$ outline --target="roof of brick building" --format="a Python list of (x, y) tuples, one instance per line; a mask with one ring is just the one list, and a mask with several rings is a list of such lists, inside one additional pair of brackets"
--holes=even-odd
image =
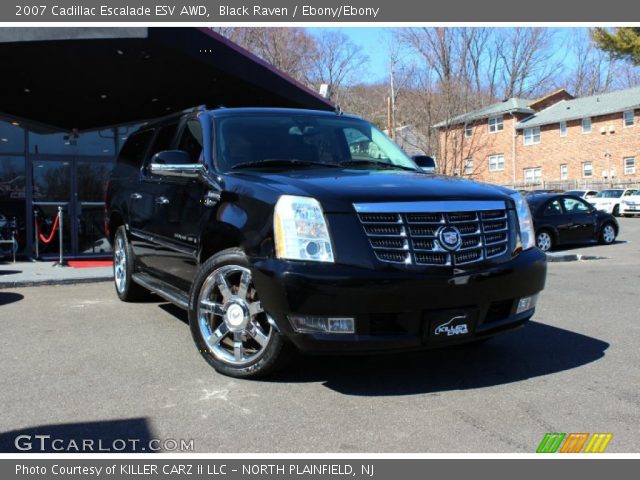
[(601, 94), (561, 101), (552, 105), (545, 109), (535, 113), (529, 117), (516, 124), (516, 128), (520, 129), (558, 123), (564, 121), (575, 120), (588, 117), (595, 117), (637, 108), (640, 107), (640, 87), (633, 88)]
[(435, 128), (441, 128), (447, 126), (465, 123), (498, 115), (508, 113), (523, 113), (530, 114), (535, 113), (533, 109), (529, 108), (529, 104), (533, 100), (518, 98), (511, 98), (504, 101), (495, 103), (479, 109), (457, 116), (434, 125)]

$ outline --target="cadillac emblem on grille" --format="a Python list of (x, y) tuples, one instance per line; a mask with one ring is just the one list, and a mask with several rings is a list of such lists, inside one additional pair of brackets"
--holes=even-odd
[(497, 258), (507, 255), (509, 247), (509, 216), (505, 203), (500, 201), (436, 201), (432, 202), (421, 202), (353, 204), (376, 258), (382, 262), (408, 265), (451, 266), (460, 266)]
[(440, 229), (437, 236), (443, 248), (450, 251), (455, 251), (460, 247), (462, 239), (460, 232), (456, 227), (452, 226), (445, 226)]

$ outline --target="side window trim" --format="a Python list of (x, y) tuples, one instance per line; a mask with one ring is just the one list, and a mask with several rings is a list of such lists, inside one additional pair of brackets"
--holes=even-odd
[[(148, 145), (146, 150), (145, 157), (140, 168), (140, 177), (145, 180), (150, 181), (159, 181), (159, 179), (151, 176), (148, 173), (148, 167), (150, 163), (152, 156), (151, 151), (157, 140), (162, 130), (167, 127), (175, 124), (170, 122), (165, 124), (155, 126), (154, 129), (155, 130), (151, 140)], [(170, 144), (171, 147), (175, 146), (176, 139), (178, 138), (175, 132)], [(176, 133), (180, 127), (180, 119), (175, 123), (176, 127)]]
[[(145, 128), (131, 133), (127, 142), (132, 141), (137, 137), (140, 137), (146, 134), (150, 133), (150, 138), (146, 142), (142, 155), (142, 159), (138, 167), (140, 169), (145, 162), (152, 144), (153, 139), (155, 136), (155, 128), (151, 127), (152, 128)], [(119, 158), (116, 161), (116, 163), (122, 163), (121, 157), (124, 146), (123, 147), (118, 155)], [(135, 169), (135, 163), (125, 162), (131, 166), (133, 165)]]
[(180, 149), (180, 148), (184, 135), (188, 128), (188, 123), (192, 121), (197, 122), (200, 128), (203, 139), (202, 150), (199, 156), (198, 161), (199, 161), (201, 157), (204, 162), (207, 160), (204, 157), (204, 133), (205, 133), (202, 129), (202, 125), (197, 115), (190, 114), (186, 116), (181, 119), (178, 129), (177, 134), (174, 140), (174, 144), (175, 148)]

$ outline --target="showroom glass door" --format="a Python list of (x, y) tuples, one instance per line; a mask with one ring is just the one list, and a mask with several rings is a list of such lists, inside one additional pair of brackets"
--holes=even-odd
[(52, 231), (59, 206), (63, 208), (63, 252), (65, 256), (80, 257), (110, 257), (111, 247), (104, 233), (104, 186), (113, 163), (113, 159), (102, 157), (63, 157), (52, 155), (35, 156), (32, 161), (33, 181), (33, 208), (37, 213), (40, 233), (38, 243), (39, 253), (42, 258), (56, 257), (59, 252), (59, 240), (58, 233)]
[(113, 164), (113, 159), (102, 157), (83, 157), (78, 158), (75, 162), (75, 182), (74, 201), (77, 243), (76, 256), (109, 256), (112, 250), (104, 231), (104, 188)]
[(73, 224), (67, 220), (73, 215), (72, 176), (73, 170), (72, 159), (53, 156), (40, 156), (32, 159), (33, 185), (32, 204), (39, 231), (38, 245), (40, 257), (45, 258), (53, 258), (59, 254), (59, 232), (55, 229), (58, 207), (63, 207), (63, 253), (67, 256), (72, 255), (74, 250), (73, 233)]

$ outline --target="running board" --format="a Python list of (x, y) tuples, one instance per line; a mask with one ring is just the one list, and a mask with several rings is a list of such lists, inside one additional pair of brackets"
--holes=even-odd
[(188, 296), (182, 291), (170, 285), (163, 281), (153, 277), (145, 273), (134, 273), (132, 276), (133, 281), (138, 284), (177, 306), (186, 310), (188, 309), (189, 303)]

